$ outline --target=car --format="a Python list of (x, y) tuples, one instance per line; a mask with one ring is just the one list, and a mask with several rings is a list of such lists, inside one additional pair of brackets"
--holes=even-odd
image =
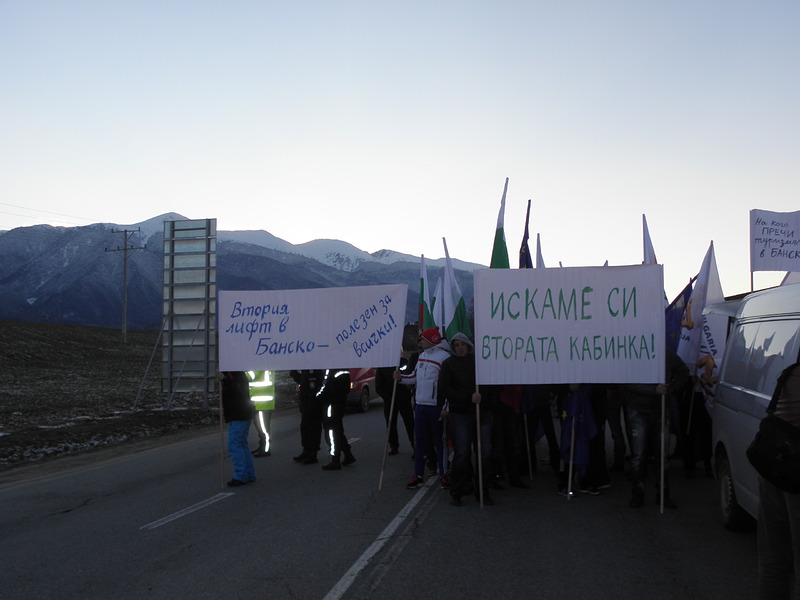
[(800, 284), (782, 286), (749, 294), (743, 298), (735, 313), (723, 356), (712, 411), (712, 433), (713, 463), (718, 484), (721, 518), (725, 529), (736, 530), (745, 527), (758, 515), (758, 476), (746, 457), (746, 451), (756, 434), (781, 372), (800, 358)]
[(355, 406), (359, 412), (366, 412), (369, 408), (370, 402), (375, 395), (375, 378), (376, 372), (375, 368), (349, 368), (351, 383), (347, 401), (348, 406)]

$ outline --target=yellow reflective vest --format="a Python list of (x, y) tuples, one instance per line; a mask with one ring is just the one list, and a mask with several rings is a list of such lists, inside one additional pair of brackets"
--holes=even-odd
[(271, 371), (247, 371), (249, 382), (250, 396), (256, 410), (273, 410), (275, 407), (275, 385)]

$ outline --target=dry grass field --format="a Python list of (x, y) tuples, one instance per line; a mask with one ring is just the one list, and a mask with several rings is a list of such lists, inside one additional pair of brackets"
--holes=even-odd
[[(165, 410), (168, 397), (160, 391), (160, 348), (155, 354), (149, 370), (148, 365), (158, 339), (158, 332), (128, 331), (126, 344), (122, 344), (119, 330), (47, 324), (0, 321), (0, 472), (54, 457), (82, 453), (187, 431), (219, 426), (218, 398), (213, 394), (174, 394), (171, 410)], [(294, 386), (285, 374), (278, 373), (277, 408), (291, 408), (295, 402)]]

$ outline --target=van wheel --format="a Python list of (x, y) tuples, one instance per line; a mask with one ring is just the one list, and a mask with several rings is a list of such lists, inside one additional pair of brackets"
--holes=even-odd
[(368, 387), (363, 388), (359, 399), (358, 408), (361, 413), (366, 412), (369, 408), (370, 396)]
[(729, 461), (725, 455), (718, 460), (717, 471), (720, 495), (720, 512), (723, 526), (728, 530), (733, 531), (737, 531), (743, 529), (749, 521), (749, 516), (741, 507), (737, 502), (733, 482)]

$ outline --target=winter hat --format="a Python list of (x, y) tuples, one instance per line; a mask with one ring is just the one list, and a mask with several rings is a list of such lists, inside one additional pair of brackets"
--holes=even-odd
[(454, 341), (458, 340), (463, 342), (471, 349), (469, 350), (474, 350), (474, 345), (465, 334), (459, 332), (452, 336), (450, 342), (452, 346)]
[(421, 333), (418, 339), (424, 339), (434, 345), (438, 345), (441, 340), (441, 335), (437, 327), (433, 327), (425, 330)]

